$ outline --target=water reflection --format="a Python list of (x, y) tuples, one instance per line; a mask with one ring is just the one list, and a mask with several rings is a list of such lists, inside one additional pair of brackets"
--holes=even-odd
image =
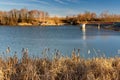
[(82, 29), (83, 36), (82, 37), (83, 40), (86, 40), (86, 29)]
[(98, 24), (98, 30), (100, 30), (100, 24)]

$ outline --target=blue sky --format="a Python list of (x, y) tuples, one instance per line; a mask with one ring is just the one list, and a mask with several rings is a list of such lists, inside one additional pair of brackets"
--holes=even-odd
[(72, 15), (85, 12), (85, 11), (96, 12), (98, 14), (99, 14), (104, 11), (107, 11), (111, 13), (120, 14), (120, 0), (0, 0), (0, 10), (6, 11), (7, 9), (7, 11), (13, 9), (17, 9), (26, 8), (30, 10), (35, 9), (36, 9), (48, 12), (51, 16), (61, 16)]

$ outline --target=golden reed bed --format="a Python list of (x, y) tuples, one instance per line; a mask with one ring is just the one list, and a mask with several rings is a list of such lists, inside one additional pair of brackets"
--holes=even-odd
[(80, 58), (79, 54), (77, 54), (74, 52), (72, 52), (72, 56), (70, 57), (65, 57), (60, 55), (56, 52), (52, 59), (50, 59), (45, 56), (42, 58), (29, 57), (28, 54), (28, 52), (24, 51), (22, 56), (23, 57), (19, 59), (15, 54), (13, 57), (1, 57), (0, 60), (0, 80), (120, 80), (120, 59), (119, 57), (109, 58), (103, 58), (105, 57), (98, 58), (86, 59)]

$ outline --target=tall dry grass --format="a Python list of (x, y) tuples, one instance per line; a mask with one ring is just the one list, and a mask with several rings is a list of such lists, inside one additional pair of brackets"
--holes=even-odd
[[(23, 51), (23, 52), (22, 58), (19, 59), (16, 54), (12, 57), (5, 57), (7, 58), (0, 57), (0, 80), (120, 80), (120, 59), (119, 57), (109, 58), (102, 58), (104, 57), (98, 58), (86, 59), (79, 57), (81, 56), (74, 51), (73, 50), (71, 57), (67, 57), (61, 56), (59, 52), (57, 50), (53, 57), (54, 58), (50, 59), (45, 56), (42, 58), (36, 57), (38, 58), (33, 57), (29, 57), (29, 55), (27, 51)], [(44, 56), (44, 53), (43, 54)]]

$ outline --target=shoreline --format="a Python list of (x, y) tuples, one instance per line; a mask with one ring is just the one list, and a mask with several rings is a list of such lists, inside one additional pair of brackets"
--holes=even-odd
[[(80, 26), (80, 24), (75, 25), (69, 24), (57, 25), (58, 24), (54, 25), (26, 25), (28, 24), (21, 25), (17, 24), (19, 25), (0, 25), (1, 26), (7, 27), (5, 26), (14, 27), (55, 27), (68, 26)], [(120, 29), (120, 23), (119, 21), (116, 27), (114, 24), (101, 24), (101, 28), (108, 30), (111, 30), (118, 31), (119, 33)], [(94, 23), (92, 24), (85, 24), (88, 25), (98, 25)], [(116, 21), (116, 23), (117, 23), (117, 22)]]

